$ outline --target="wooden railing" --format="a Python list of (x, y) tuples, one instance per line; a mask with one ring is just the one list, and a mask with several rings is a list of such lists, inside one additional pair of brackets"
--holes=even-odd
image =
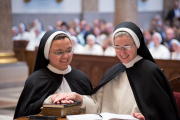
[[(114, 65), (120, 62), (118, 58), (116, 57), (99, 56), (87, 55), (82, 55), (74, 54), (73, 57), (71, 64), (71, 66), (84, 72), (89, 78), (90, 79), (93, 86), (94, 87), (96, 87), (99, 83), (102, 77), (108, 69), (112, 67)], [(172, 60), (158, 60), (156, 59), (155, 61), (160, 68), (163, 69), (165, 74), (169, 80), (176, 77), (176, 76), (180, 76), (180, 61)], [(19, 61), (26, 61), (29, 67), (29, 74), (32, 74), (34, 66), (34, 64), (37, 52), (33, 51), (16, 51), (15, 49), (16, 56), (17, 55), (21, 52), (21, 54), (18, 59)], [(23, 57), (23, 60), (22, 59)]]

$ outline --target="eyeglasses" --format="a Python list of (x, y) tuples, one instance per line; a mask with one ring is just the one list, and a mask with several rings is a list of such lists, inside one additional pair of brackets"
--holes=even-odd
[(74, 49), (73, 51), (73, 49), (70, 49), (66, 51), (61, 51), (51, 52), (50, 50), (50, 53), (52, 53), (56, 55), (60, 56), (64, 55), (64, 53), (68, 54), (66, 55), (73, 54)]
[(116, 51), (118, 51), (122, 50), (127, 51), (131, 49), (131, 48), (134, 44), (134, 42), (132, 46), (126, 46), (122, 47), (118, 46), (113, 46)]

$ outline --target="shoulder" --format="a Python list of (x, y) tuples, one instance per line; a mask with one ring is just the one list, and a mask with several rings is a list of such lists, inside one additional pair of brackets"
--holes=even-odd
[(94, 47), (97, 48), (101, 49), (102, 47), (100, 45), (96, 44), (94, 44)]
[(30, 75), (27, 79), (25, 84), (34, 84), (38, 82), (39, 81), (44, 80), (42, 81), (50, 80), (47, 78), (51, 77), (50, 73), (47, 68), (43, 68), (41, 69), (36, 71)]
[(86, 49), (90, 48), (89, 47), (89, 45), (87, 44), (83, 47)]
[(147, 71), (148, 72), (149, 71), (151, 73), (156, 70), (161, 70), (161, 68), (156, 64), (155, 63), (145, 59), (143, 59), (139, 61), (134, 65), (135, 69), (140, 69), (142, 71)]
[(158, 83), (162, 85), (163, 87), (164, 85), (165, 80), (166, 82), (168, 81), (164, 73), (160, 67), (156, 64), (148, 60), (144, 59), (143, 59), (139, 61), (136, 64), (135, 63), (133, 67), (128, 70), (128, 72), (129, 76), (133, 76), (134, 79), (136, 77), (140, 81), (146, 84), (150, 84), (151, 83), (155, 84)]
[(77, 69), (73, 68), (72, 67), (71, 75), (75, 78), (88, 78), (86, 74), (83, 72)]
[(79, 47), (83, 48), (83, 46), (81, 44), (77, 43), (77, 47)]
[(119, 63), (115, 65), (108, 70), (103, 77), (104, 78), (106, 78), (110, 76), (115, 76), (122, 71), (123, 71), (124, 66), (125, 67), (122, 63)]

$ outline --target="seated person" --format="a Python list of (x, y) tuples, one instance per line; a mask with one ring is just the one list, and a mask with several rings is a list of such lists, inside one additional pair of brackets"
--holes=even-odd
[(173, 60), (180, 60), (180, 42), (177, 40), (176, 39), (172, 39), (171, 44), (172, 42), (172, 48), (174, 52), (172, 52), (171, 60), (172, 59)]
[(84, 47), (80, 44), (79, 45), (78, 40), (76, 36), (71, 36), (72, 43), (74, 51), (74, 54), (83, 54), (84, 53), (83, 49), (84, 51)]
[(19, 32), (18, 27), (14, 26), (12, 28), (12, 40), (16, 40), (17, 38), (17, 36)]
[(31, 39), (28, 44), (26, 48), (26, 50), (33, 51), (35, 51), (36, 47), (38, 47), (41, 39), (45, 33), (42, 29), (42, 27), (40, 26), (36, 26), (34, 30), (35, 30), (35, 36), (32, 38)]
[(15, 40), (24, 40), (29, 41), (31, 37), (29, 33), (30, 32), (25, 31), (27, 30), (25, 25), (22, 23), (20, 23), (18, 27), (19, 29), (19, 33), (16, 38)]
[(86, 109), (86, 113), (98, 114), (102, 112), (108, 112), (118, 114), (131, 114), (138, 113), (144, 115), (146, 120), (178, 120), (180, 119), (176, 102), (170, 85), (168, 80), (162, 70), (157, 66), (148, 49), (144, 42), (144, 38), (142, 33), (138, 26), (133, 23), (129, 22), (125, 22), (116, 26), (116, 27), (113, 33), (113, 43), (117, 56), (121, 62), (108, 70), (103, 77), (99, 85), (91, 91), (86, 94), (88, 95), (80, 95), (76, 93), (69, 93), (59, 94), (54, 101), (54, 104), (62, 100), (63, 103), (73, 103), (73, 101), (82, 101), (81, 109), (82, 108)]
[(73, 68), (69, 65), (71, 62), (73, 54), (73, 51), (72, 42), (70, 38), (65, 32), (58, 30), (51, 30), (47, 32), (46, 32), (42, 39), (41, 40), (40, 45), (38, 51), (33, 74), (30, 75), (27, 79), (25, 83), (24, 88), (21, 94), (15, 111), (14, 118), (18, 118), (24, 116), (39, 114), (41, 110), (40, 109), (42, 106), (44, 101), (46, 103), (50, 103), (54, 102), (50, 99), (52, 98), (56, 98), (56, 97), (59, 93), (63, 93), (76, 92), (82, 95), (91, 90), (92, 88), (91, 84), (87, 76), (82, 72), (78, 70)]
[(168, 48), (161, 44), (162, 40), (162, 36), (158, 33), (156, 33), (158, 32), (154, 33), (152, 38), (154, 42), (154, 47), (150, 48), (149, 50), (152, 55), (154, 59), (170, 59), (170, 50), (169, 52)]
[(110, 46), (104, 51), (104, 55), (107, 56), (116, 56), (116, 53), (114, 48), (113, 47), (113, 43), (112, 34), (113, 36), (112, 32), (109, 36), (109, 40)]
[(96, 37), (94, 35), (90, 34), (87, 36), (87, 43), (84, 47), (84, 54), (93, 55), (103, 55), (103, 48), (99, 45), (95, 43), (96, 41)]

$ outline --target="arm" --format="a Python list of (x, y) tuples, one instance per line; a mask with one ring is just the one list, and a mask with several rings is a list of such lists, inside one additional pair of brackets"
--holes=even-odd
[(53, 99), (54, 103), (73, 103), (73, 101), (81, 101), (82, 105), (81, 103), (81, 108), (84, 108), (86, 111), (86, 113), (93, 114), (99, 114), (101, 111), (102, 96), (103, 94), (102, 95), (103, 91), (103, 87), (100, 89), (94, 94), (90, 96), (84, 95), (80, 95), (74, 92), (69, 93), (65, 93), (57, 94), (59, 95), (54, 98)]

